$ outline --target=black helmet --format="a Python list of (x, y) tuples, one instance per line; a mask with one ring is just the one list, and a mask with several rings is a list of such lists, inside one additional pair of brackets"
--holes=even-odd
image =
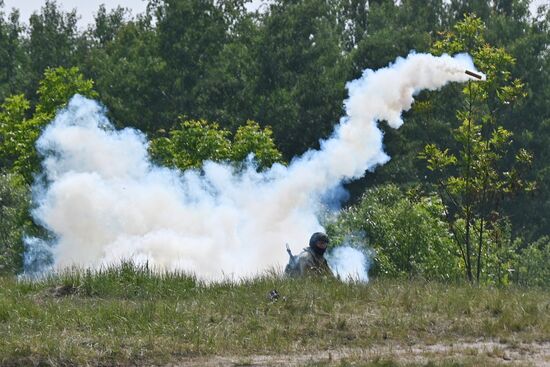
[(319, 242), (323, 242), (327, 244), (329, 243), (329, 239), (327, 235), (325, 233), (319, 232), (315, 232), (311, 237), (309, 241), (309, 246), (313, 248), (317, 246), (315, 245)]

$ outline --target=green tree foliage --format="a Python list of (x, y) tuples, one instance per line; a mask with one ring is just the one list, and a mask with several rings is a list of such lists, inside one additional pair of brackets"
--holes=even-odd
[(292, 1), (281, 0), (273, 3), (268, 13), (263, 16), (255, 55), (258, 66), (255, 89), (257, 111), (254, 116), (255, 120), (273, 125), (274, 135), (285, 156), (289, 158), (317, 145), (320, 138), (328, 135), (342, 114), (342, 101), (345, 96), (344, 84), (348, 74), (348, 61), (342, 54), (335, 9), (331, 7), (332, 3), (320, 0)]
[(512, 228), (512, 224), (508, 218), (504, 218), (492, 224), (491, 228), (484, 233), (479, 231), (475, 233), (477, 244), (481, 240), (480, 236), (485, 234), (484, 242), (486, 243), (482, 250), (481, 258), (484, 259), (485, 264), (481, 271), (482, 281), (487, 284), (504, 285), (508, 285), (517, 280), (518, 261), (520, 257), (519, 250), (522, 244), (521, 238), (513, 238)]
[(414, 190), (404, 193), (396, 185), (382, 185), (367, 190), (356, 205), (342, 211), (337, 218), (329, 223), (327, 229), (333, 243), (356, 242), (373, 249), (375, 253), (375, 266), (374, 273), (378, 275), (420, 277), (444, 280), (457, 279), (461, 271), (459, 265), (459, 257), (443, 216), (444, 206), (439, 196), (421, 196)]
[(522, 190), (533, 190), (533, 183), (522, 180), (522, 173), (532, 162), (532, 155), (522, 148), (514, 152), (510, 149), (513, 134), (500, 124), (499, 116), (525, 97), (524, 85), (520, 80), (512, 78), (510, 70), (515, 60), (505, 50), (493, 47), (486, 43), (482, 35), (483, 23), (479, 18), (469, 16), (455, 26), (454, 31), (446, 34), (442, 40), (435, 43), (433, 49), (437, 53), (447, 52), (452, 54), (467, 51), (473, 56), (476, 64), (488, 77), (485, 82), (467, 84), (462, 91), (465, 103), (464, 107), (458, 110), (456, 115), (459, 125), (452, 133), (454, 144), (447, 148), (441, 149), (434, 144), (427, 144), (420, 157), (426, 160), (428, 169), (435, 173), (435, 185), (441, 198), (445, 204), (446, 217), (463, 259), (467, 278), (472, 282), (475, 278), (479, 283), (484, 263), (484, 248), (492, 244), (500, 248), (499, 243), (493, 243), (485, 238), (492, 230), (496, 230), (498, 222), (503, 219), (501, 204), (503, 199)]
[(22, 177), (12, 174), (0, 174), (0, 275), (17, 273), (22, 270), (23, 262), (22, 256), (23, 252), (23, 244), (22, 239), (23, 235), (30, 225), (28, 218), (28, 212), (30, 205), (30, 196), (29, 191)]
[(270, 167), (272, 164), (283, 161), (282, 154), (277, 148), (272, 137), (273, 133), (270, 127), (260, 128), (259, 124), (250, 120), (244, 125), (239, 127), (236, 132), (233, 139), (232, 148), (231, 159), (238, 162), (245, 160), (250, 153), (253, 153), (255, 158), (261, 167)]
[(74, 94), (80, 94), (92, 98), (97, 97), (97, 93), (93, 90), (94, 82), (89, 79), (85, 79), (77, 67), (67, 68), (60, 67), (54, 69), (48, 68), (44, 73), (43, 79), (40, 81), (38, 91), (39, 100), (35, 110), (35, 114), (41, 114), (50, 119), (54, 116), (58, 109), (63, 108)]
[(205, 117), (198, 114), (200, 99), (199, 90), (203, 90), (200, 85), (208, 78), (208, 69), (217, 62), (219, 55), (227, 41), (229, 33), (222, 8), (213, 0), (187, 0), (183, 1), (171, 0), (162, 0), (156, 9), (158, 54), (167, 65), (166, 73), (168, 77), (165, 81), (165, 91), (170, 97), (171, 103), (178, 107), (178, 114), (184, 114), (189, 118), (201, 119)]
[[(258, 109), (258, 99), (256, 87), (258, 76), (257, 51), (259, 43), (259, 35), (261, 24), (252, 13), (247, 12), (241, 0), (226, 0), (217, 2), (222, 9), (226, 30), (225, 41), (220, 51), (211, 64), (206, 66), (206, 70), (200, 81), (196, 86), (193, 97), (197, 116), (210, 121), (218, 121), (220, 125), (233, 131), (239, 126), (244, 125), (250, 118), (254, 119)], [(264, 125), (272, 122), (264, 120)]]
[[(77, 15), (75, 10), (66, 13), (61, 10), (55, 0), (47, 0), (41, 10), (32, 14), (29, 21), (28, 53), (32, 72), (30, 75), (32, 84), (28, 93), (36, 91), (37, 85), (43, 74), (47, 68), (64, 67), (70, 67), (73, 63), (79, 37), (77, 26)], [(31, 96), (33, 101), (35, 96)]]
[(125, 24), (126, 10), (120, 6), (109, 12), (107, 12), (105, 5), (101, 4), (94, 18), (95, 20), (95, 25), (88, 30), (91, 33), (92, 39), (100, 45), (105, 46), (114, 40), (118, 32)]
[(230, 138), (231, 134), (228, 130), (220, 128), (217, 123), (209, 123), (203, 120), (186, 120), (181, 122), (177, 129), (171, 130), (168, 137), (161, 137), (152, 140), (149, 149), (152, 156), (159, 163), (184, 170), (190, 168), (200, 168), (204, 160), (241, 162), (252, 152), (261, 167), (270, 167), (273, 163), (282, 161), (282, 155), (277, 149), (272, 139), (272, 133), (269, 127), (262, 129), (256, 122), (250, 121), (237, 129), (232, 142)]
[(518, 263), (514, 277), (519, 284), (530, 286), (536, 286), (548, 288), (548, 281), (550, 278), (550, 237), (545, 236), (526, 247), (520, 252), (517, 263)]
[(550, 112), (550, 54), (548, 50), (550, 46), (550, 24), (549, 7), (536, 18), (524, 15), (519, 3), (514, 1), (510, 16), (503, 14), (488, 20), (489, 32), (488, 37), (494, 43), (506, 48), (514, 57), (516, 61), (513, 68), (513, 75), (520, 75), (528, 95), (521, 104), (514, 106), (502, 119), (505, 127), (514, 133), (513, 145), (525, 147), (534, 154), (533, 164), (528, 173), (530, 178), (537, 181), (537, 190), (532, 193), (518, 195), (514, 201), (505, 204), (506, 211), (511, 215), (514, 226), (514, 232), (519, 233), (528, 243), (549, 234), (550, 218), (547, 214), (550, 210), (550, 179), (548, 167), (550, 152), (549, 130)]
[(158, 53), (158, 33), (151, 25), (152, 17), (148, 15), (119, 24), (120, 19), (125, 17), (124, 12), (119, 9), (107, 14), (99, 13), (96, 18), (96, 23), (91, 30), (91, 41), (93, 45), (83, 56), (84, 71), (90, 78), (96, 82), (96, 88), (101, 96), (101, 100), (109, 107), (110, 116), (118, 127), (131, 126), (146, 132), (156, 132), (156, 130), (170, 128), (172, 123), (182, 111), (172, 98), (172, 92), (167, 88), (172, 78), (166, 66), (166, 62)]
[(57, 110), (63, 107), (73, 95), (78, 93), (92, 98), (98, 96), (93, 89), (93, 81), (84, 79), (78, 68), (74, 67), (69, 69), (59, 68), (46, 70), (43, 79), (40, 83), (38, 90), (39, 101), (31, 117), (27, 117), (30, 107), (30, 102), (22, 95), (17, 95), (7, 98), (0, 107), (0, 161), (5, 168), (24, 177), (28, 183), (32, 182), (32, 175), (38, 171), (39, 161), (35, 147), (35, 143), (38, 138), (43, 127), (52, 120)]
[(120, 9), (107, 13), (104, 9), (98, 13), (95, 24), (89, 31), (90, 40), (93, 46), (82, 56), (83, 70), (95, 81), (103, 102), (108, 106), (111, 116), (119, 126), (132, 126), (153, 134), (160, 130), (171, 129), (178, 116), (183, 115), (188, 119), (217, 121), (224, 127), (235, 129), (253, 117), (254, 83), (257, 73), (252, 55), (258, 26), (252, 15), (246, 12), (241, 0), (218, 1), (151, 1), (146, 14), (130, 20), (126, 20), (127, 15)]
[(170, 131), (169, 136), (151, 140), (150, 151), (154, 159), (166, 165), (179, 168), (183, 170), (190, 168), (200, 168), (204, 160), (211, 160), (218, 161), (228, 159), (231, 148), (231, 143), (228, 138), (230, 134), (229, 131), (220, 128), (218, 124), (211, 124), (203, 120), (193, 120), (189, 121), (182, 121), (177, 129)]
[(29, 101), (22, 95), (18, 95), (7, 98), (0, 108), (0, 157), (3, 166), (14, 172), (28, 172), (27, 179), (30, 181), (33, 170), (28, 166), (36, 164), (30, 162), (31, 158), (35, 153), (33, 147), (34, 142), (38, 136), (42, 122), (35, 120), (26, 118), (26, 113), (30, 107)]
[(19, 14), (17, 11), (10, 13), (6, 20), (3, 10), (4, 2), (0, 0), (0, 60), (3, 60), (0, 63), (0, 102), (13, 93), (21, 92), (21, 86), (25, 84), (25, 71), (28, 61), (24, 51), (24, 41), (22, 38), (23, 28), (19, 21)]
[(354, 36), (354, 43), (351, 55), (353, 62), (353, 72), (355, 77), (359, 76), (365, 67), (376, 69), (385, 66), (389, 63), (394, 61), (397, 56), (405, 56), (412, 50), (423, 52), (427, 50), (435, 34), (443, 29), (447, 22), (443, 0), (407, 0), (400, 3), (382, 0), (384, 1), (369, 1), (367, 14), (361, 13), (360, 21), (352, 17), (348, 23), (353, 30), (362, 32)]

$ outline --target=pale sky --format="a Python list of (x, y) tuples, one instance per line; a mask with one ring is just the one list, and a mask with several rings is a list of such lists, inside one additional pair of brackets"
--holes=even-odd
[[(108, 11), (111, 9), (115, 8), (119, 5), (130, 9), (133, 16), (134, 15), (144, 12), (146, 7), (147, 1), (145, 0), (58, 0), (57, 3), (63, 10), (68, 11), (77, 8), (77, 13), (81, 18), (79, 22), (79, 27), (84, 27), (88, 24), (93, 22), (93, 18), (98, 9), (101, 4), (105, 4)], [(36, 11), (39, 11), (44, 4), (46, 0), (4, 0), (6, 13), (10, 12), (12, 8), (19, 8), (21, 15), (21, 21), (28, 24), (28, 20), (31, 14)]]
[[(77, 13), (81, 18), (79, 22), (79, 27), (84, 27), (88, 24), (93, 23), (94, 15), (101, 4), (105, 4), (108, 11), (115, 8), (120, 5), (131, 10), (132, 15), (136, 15), (145, 11), (148, 0), (57, 0), (57, 4), (60, 5), (63, 10), (67, 11), (77, 8)], [(38, 11), (44, 4), (46, 0), (4, 0), (5, 6), (4, 8), (6, 13), (10, 13), (12, 8), (19, 8), (21, 15), (20, 20), (28, 24), (28, 19), (33, 12)], [(263, 0), (253, 0), (247, 9), (257, 8)]]
[[(130, 9), (133, 16), (145, 11), (147, 0), (58, 0), (57, 2), (65, 11), (77, 8), (77, 13), (81, 18), (79, 23), (80, 27), (84, 27), (88, 24), (93, 22), (93, 17), (100, 5), (105, 4), (108, 10), (115, 8), (119, 5)], [(21, 15), (21, 20), (26, 23), (33, 12), (39, 10), (46, 0), (4, 0), (6, 12), (10, 12), (12, 7), (19, 8)], [(531, 6), (532, 13), (538, 5), (546, 4), (550, 4), (550, 0), (534, 0)], [(263, 0), (254, 0), (249, 8), (256, 8)]]

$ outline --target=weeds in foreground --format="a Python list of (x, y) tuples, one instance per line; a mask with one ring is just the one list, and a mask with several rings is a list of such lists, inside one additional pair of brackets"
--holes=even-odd
[[(292, 280), (273, 275), (238, 282), (206, 283), (184, 273), (155, 273), (146, 268), (125, 264), (96, 272), (74, 270), (37, 280), (0, 278), (0, 365), (43, 364), (47, 365), (92, 364), (120, 365), (131, 364), (162, 364), (183, 358), (221, 355), (246, 356), (250, 355), (301, 354), (343, 348), (369, 348), (380, 345), (397, 344), (404, 345), (448, 343), (458, 340), (498, 340), (518, 343), (547, 342), (550, 334), (550, 292), (516, 288), (499, 289), (457, 284), (453, 285), (421, 281), (379, 280), (366, 284), (314, 279)], [(381, 359), (371, 366), (394, 365)], [(269, 296), (270, 290), (277, 290), (278, 297)]]

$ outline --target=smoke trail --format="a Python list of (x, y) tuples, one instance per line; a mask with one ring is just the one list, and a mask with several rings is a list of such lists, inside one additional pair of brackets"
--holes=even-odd
[[(163, 269), (178, 269), (195, 273), (202, 278), (219, 279), (226, 275), (237, 277), (250, 276), (287, 261), (283, 245), (288, 242), (295, 247), (306, 243), (311, 233), (322, 229), (316, 214), (320, 209), (319, 198), (345, 180), (361, 177), (366, 170), (385, 163), (389, 158), (382, 149), (382, 132), (377, 128), (376, 120), (386, 120), (394, 129), (402, 125), (401, 112), (411, 107), (414, 94), (422, 89), (435, 90), (452, 81), (468, 81), (465, 69), (475, 69), (468, 55), (435, 57), (427, 54), (412, 54), (379, 71), (366, 70), (360, 79), (348, 83), (349, 99), (345, 101), (346, 115), (336, 127), (332, 137), (322, 142), (320, 151), (309, 151), (286, 167), (278, 164), (260, 174), (251, 167), (237, 173), (231, 166), (210, 162), (205, 163), (202, 171), (190, 170), (184, 172), (153, 166), (147, 155), (147, 143), (144, 134), (132, 129), (115, 130), (105, 116), (105, 110), (95, 102), (76, 95), (44, 131), (36, 146), (45, 159), (43, 164), (47, 185), (37, 188), (35, 219), (57, 237), (51, 248), (54, 268), (72, 266), (96, 267), (129, 259), (150, 264)], [(29, 251), (37, 244), (36, 240), (28, 243)]]

